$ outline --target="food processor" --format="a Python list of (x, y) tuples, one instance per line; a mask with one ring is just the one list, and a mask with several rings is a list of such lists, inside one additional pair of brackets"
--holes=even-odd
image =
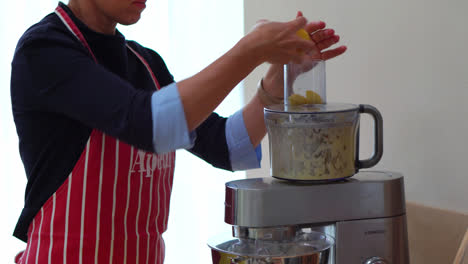
[[(325, 84), (325, 62), (312, 60), (299, 64), (285, 64), (284, 74), (285, 104), (267, 106), (264, 110), (265, 122), (268, 132), (270, 156), (270, 176), (227, 182), (225, 186), (225, 222), (232, 226), (232, 233), (218, 235), (209, 241), (214, 264), (242, 263), (247, 264), (305, 264), (408, 264), (409, 260), (403, 175), (397, 172), (364, 170), (378, 163), (383, 153), (383, 121), (380, 113), (374, 106), (327, 102)], [(368, 160), (359, 160), (359, 122), (361, 114), (369, 114), (374, 119), (374, 153)]]

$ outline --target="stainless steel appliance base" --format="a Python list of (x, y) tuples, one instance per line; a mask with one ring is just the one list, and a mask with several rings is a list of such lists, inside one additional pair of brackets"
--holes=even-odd
[[(234, 181), (226, 183), (225, 222), (233, 226), (233, 236), (237, 238), (280, 241), (287, 240), (294, 236), (297, 232), (318, 231), (333, 237), (337, 243), (331, 249), (326, 264), (409, 264), (409, 258), (403, 176), (399, 173), (386, 171), (361, 171), (352, 177), (343, 180), (318, 184), (314, 183), (294, 182), (275, 179), (271, 177)], [(261, 262), (249, 262), (244, 258), (234, 258), (235, 263), (310, 263), (299, 260), (295, 262), (276, 262), (272, 260)]]

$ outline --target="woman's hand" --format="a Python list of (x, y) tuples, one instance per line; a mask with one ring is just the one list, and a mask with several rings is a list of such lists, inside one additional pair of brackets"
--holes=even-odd
[[(325, 29), (325, 23), (321, 21), (314, 21), (306, 24), (303, 28), (309, 33), (313, 47), (307, 51), (305, 53), (300, 62), (310, 60), (318, 60), (316, 59), (327, 60), (343, 54), (346, 50), (346, 46), (340, 46), (336, 48), (327, 49), (339, 42), (340, 38), (333, 29)], [(278, 63), (276, 64), (272, 64), (263, 79), (263, 85), (265, 90), (272, 95), (276, 97), (283, 97), (283, 64)], [(299, 11), (296, 18), (303, 18), (303, 14)], [(291, 62), (297, 63), (295, 60)]]
[(259, 63), (267, 62), (273, 64), (285, 64), (292, 61), (298, 63), (300, 63), (305, 57), (307, 52), (316, 53), (312, 50), (316, 49), (315, 43), (311, 41), (303, 39), (296, 34), (299, 29), (304, 28), (307, 24), (306, 18), (299, 16), (295, 19), (288, 22), (272, 22), (264, 20), (259, 21), (253, 28), (240, 42), (242, 46), (245, 50), (249, 51), (252, 56), (257, 58)]

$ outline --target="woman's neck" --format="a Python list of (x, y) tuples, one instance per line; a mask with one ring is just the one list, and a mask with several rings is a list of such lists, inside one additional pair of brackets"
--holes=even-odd
[(70, 0), (68, 6), (76, 17), (79, 19), (91, 29), (97, 32), (110, 35), (114, 35), (117, 23), (110, 18), (106, 14), (99, 10), (94, 1), (84, 0)]

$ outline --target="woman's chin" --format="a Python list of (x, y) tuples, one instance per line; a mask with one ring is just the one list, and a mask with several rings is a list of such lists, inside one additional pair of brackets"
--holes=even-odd
[(141, 14), (137, 14), (123, 18), (118, 21), (119, 24), (126, 25), (131, 25), (136, 23), (140, 20), (141, 16)]

